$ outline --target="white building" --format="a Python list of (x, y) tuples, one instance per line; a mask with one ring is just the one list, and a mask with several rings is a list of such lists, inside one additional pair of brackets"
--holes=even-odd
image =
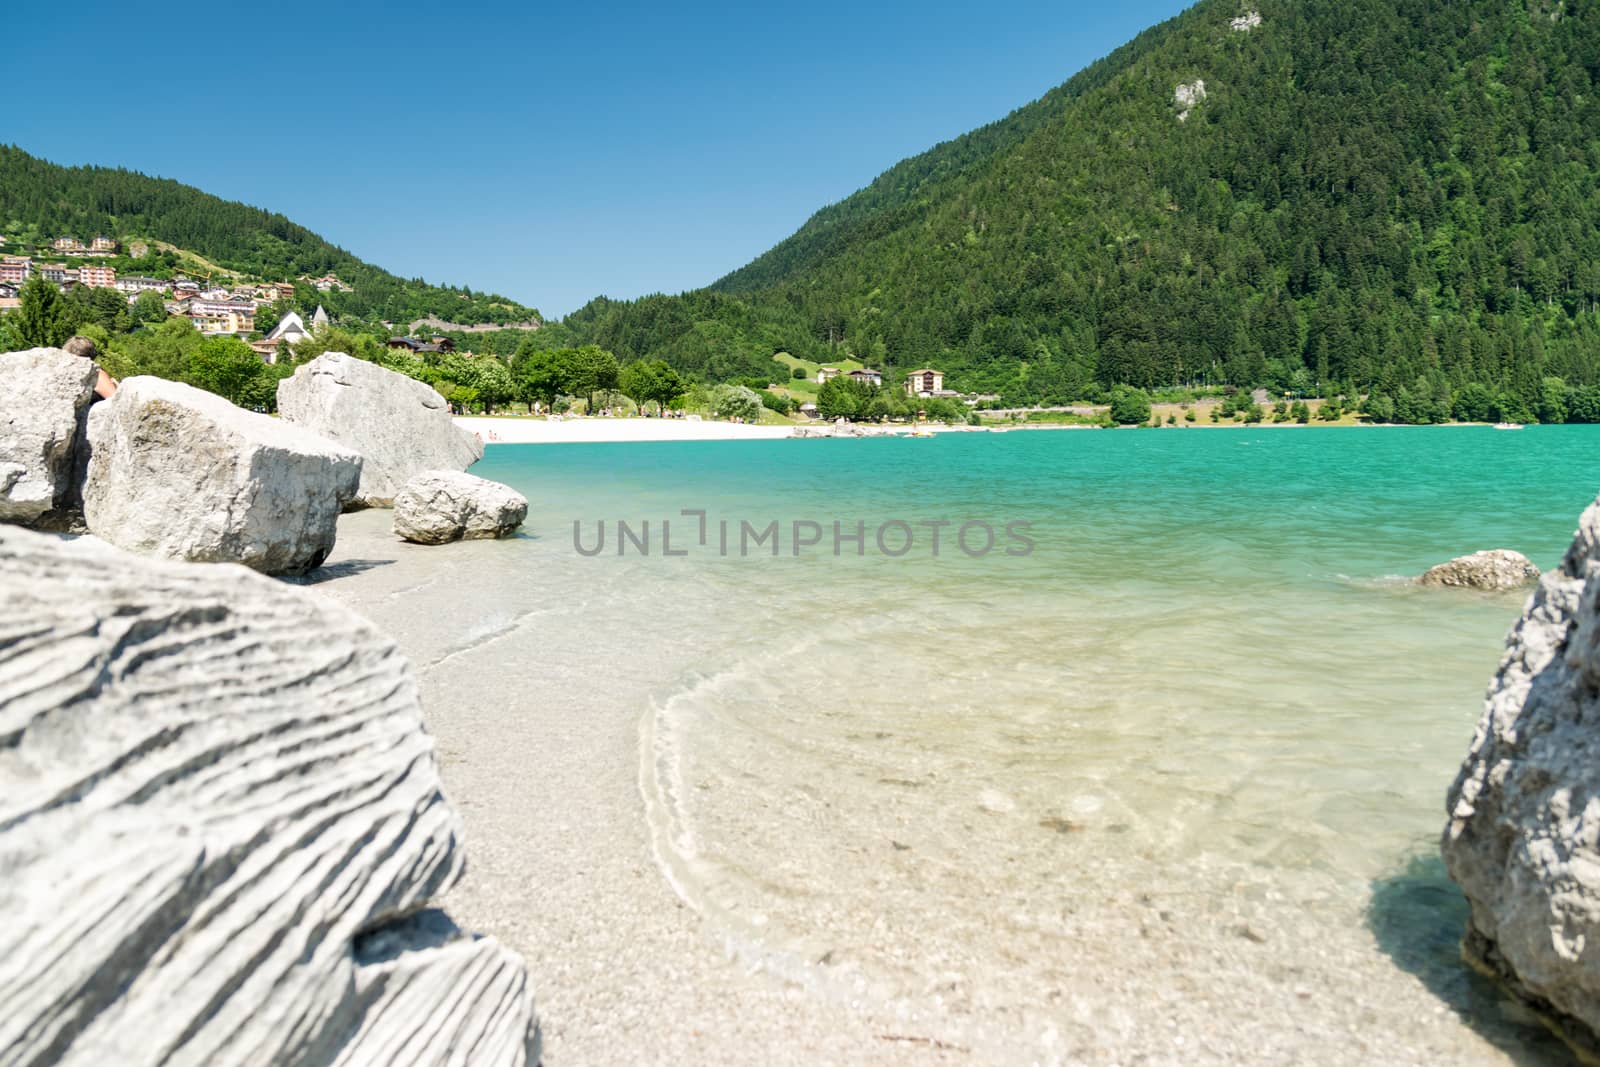
[(289, 311), (265, 337), (264, 341), (272, 342), (275, 347), (281, 341), (292, 345), (311, 335), (303, 320), (296, 312)]
[(928, 367), (908, 373), (905, 385), (907, 396), (931, 397), (943, 394), (944, 390), (942, 372)]

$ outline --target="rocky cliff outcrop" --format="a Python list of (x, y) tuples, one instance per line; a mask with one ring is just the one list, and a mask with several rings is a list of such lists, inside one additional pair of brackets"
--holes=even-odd
[(0, 355), (0, 471), (0, 522), (33, 523), (54, 511), (62, 512), (75, 504), (77, 470), (82, 448), (85, 420), (98, 372), (95, 363), (55, 348), (39, 348)]
[(1193, 109), (1208, 96), (1205, 81), (1197, 78), (1194, 82), (1177, 84), (1174, 91), (1174, 103), (1178, 110), (1177, 118), (1181, 122), (1185, 122)]
[(433, 745), (422, 726), (414, 677), (393, 643), (340, 606), (237, 567), (203, 567), (132, 557), (88, 538), (72, 542), (0, 526), (0, 807), (0, 1065), (454, 1065), (510, 1067), (538, 1061), (539, 1038), (525, 966), (493, 939), (466, 937), (430, 905), (462, 872), (459, 819), (442, 795)]
[(1590, 1058), (1600, 1052), (1600, 845), (1600, 505), (1585, 511), (1574, 541), (1558, 569), (1546, 574), (1513, 628), (1470, 749), (1448, 796), (1449, 818), (1441, 844), (1446, 865), (1471, 904), (1471, 920), (1462, 948), (1469, 962), (1494, 975)]
[(277, 395), (280, 417), (354, 449), (365, 458), (356, 504), (360, 506), (389, 507), (403, 484), (419, 473), (431, 470), (463, 471), (483, 456), (483, 445), (475, 436), (455, 426), (443, 398), (430, 386), (393, 371), (341, 353), (328, 352), (296, 370), (294, 376), (279, 383)]
[(521, 494), (501, 484), (457, 471), (428, 471), (418, 475), (406, 483), (394, 499), (393, 532), (406, 540), (424, 544), (441, 544), (463, 539), (488, 539), (509, 536), (526, 518), (529, 502)]
[(1421, 584), (1428, 585), (1471, 588), (1492, 591), (1503, 591), (1519, 589), (1539, 580), (1541, 572), (1527, 557), (1515, 551), (1504, 549), (1490, 549), (1457, 558), (1429, 569), (1418, 580)]
[(334, 546), (337, 517), (358, 488), (362, 457), (300, 427), (240, 409), (219, 396), (183, 384), (146, 376), (125, 380), (112, 398), (93, 406), (87, 425), (91, 456), (83, 491), (85, 523), (96, 536), (130, 551), (190, 561), (237, 562), (269, 574), (298, 574), (319, 565)]

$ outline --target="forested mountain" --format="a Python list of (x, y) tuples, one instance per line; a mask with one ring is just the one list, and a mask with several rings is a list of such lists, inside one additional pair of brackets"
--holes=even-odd
[[(566, 320), (575, 333), (629, 358), (662, 355), (692, 371), (768, 368), (773, 348), (822, 359), (833, 342), (884, 368), (942, 367), (955, 387), (999, 389), (1015, 400), (1073, 399), (1113, 385), (1227, 384), (1427, 396), (1445, 402), (1468, 381), (1521, 395), (1534, 407), (1545, 376), (1593, 386), (1600, 376), (1600, 4), (1540, 0), (1203, 0), (1007, 118), (896, 166), (853, 197), (818, 213), (797, 234), (705, 291), (626, 303), (598, 300)], [(1174, 92), (1203, 81), (1204, 97), (1185, 109)]]
[(16, 147), (0, 145), (0, 229), (13, 234), (31, 232), (46, 239), (64, 235), (86, 240), (100, 233), (121, 239), (142, 238), (164, 242), (198, 254), (221, 267), (265, 279), (286, 281), (334, 273), (355, 290), (317, 296), (336, 315), (399, 322), (430, 315), (461, 323), (516, 322), (530, 319), (536, 312), (500, 296), (430, 285), (419, 279), (403, 280), (356, 257), (279, 214), (221, 199), (175, 181), (151, 177), (129, 170), (98, 167), (62, 167), (34, 157)]

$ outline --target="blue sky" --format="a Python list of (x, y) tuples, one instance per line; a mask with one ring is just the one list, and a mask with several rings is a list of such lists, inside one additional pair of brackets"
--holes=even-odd
[(56, 162), (127, 166), (280, 212), (397, 274), (497, 291), (558, 317), (598, 295), (628, 297), (704, 286), (794, 232), (813, 211), (850, 194), (899, 160), (1008, 113), (1187, 4), (1157, 0), (1112, 5), (1079, 2), (718, 4), (373, 3), (327, 0), (184, 10), (95, 3), (19, 5), (7, 14), (9, 73), (29, 90), (0, 119), (0, 139)]

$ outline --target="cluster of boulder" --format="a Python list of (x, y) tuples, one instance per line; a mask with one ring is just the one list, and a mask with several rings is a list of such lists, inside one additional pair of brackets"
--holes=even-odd
[[(456, 426), (433, 390), (384, 369), (330, 352), (280, 384), (281, 419), (242, 410), (213, 394), (159, 378), (129, 377), (111, 397), (95, 402), (95, 363), (55, 348), (0, 356), (0, 725), (0, 1064), (463, 1064), (522, 1067), (540, 1060), (540, 1032), (524, 961), (492, 939), (464, 934), (433, 904), (463, 873), (460, 819), (441, 794), (435, 749), (423, 726), (414, 675), (394, 643), (333, 602), (263, 576), (309, 571), (328, 557), (342, 509), (394, 505), (396, 532), (423, 543), (509, 534), (526, 517), (527, 501), (509, 489), (463, 473), (483, 446)], [(69, 540), (20, 527), (91, 532)]]
[(890, 435), (896, 431), (853, 423), (840, 419), (832, 423), (821, 423), (808, 426), (797, 426), (790, 433), (791, 438), (855, 438)]
[[(201, 389), (157, 378), (130, 377), (110, 399), (91, 405), (97, 370), (92, 362), (53, 348), (0, 355), (0, 372), (9, 388), (0, 401), (0, 521), (54, 528), (82, 526), (103, 540), (133, 552), (194, 562), (237, 562), (268, 574), (298, 574), (321, 565), (333, 547), (338, 514), (352, 508), (397, 506), (396, 533), (422, 543), (437, 544), (459, 537), (506, 536), (526, 518), (527, 500), (503, 486), (461, 473), (482, 455), (482, 442), (453, 424), (443, 400), (427, 385), (348, 355), (327, 352), (279, 384), (280, 419), (249, 412)], [(450, 481), (448, 500), (438, 496), (440, 478)]]

